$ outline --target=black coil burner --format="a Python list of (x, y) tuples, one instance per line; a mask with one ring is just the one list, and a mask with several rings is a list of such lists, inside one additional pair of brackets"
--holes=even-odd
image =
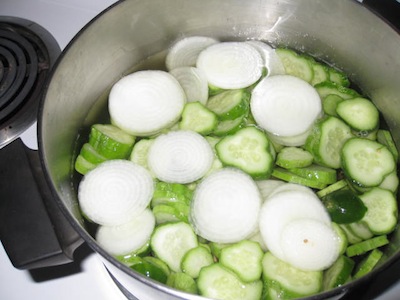
[(39, 103), (42, 91), (48, 74), (51, 68), (61, 51), (56, 41), (50, 33), (36, 23), (23, 19), (11, 17), (0, 17), (0, 148), (14, 140), (36, 120)]

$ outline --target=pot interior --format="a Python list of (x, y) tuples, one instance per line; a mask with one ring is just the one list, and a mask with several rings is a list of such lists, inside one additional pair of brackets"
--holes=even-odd
[[(215, 37), (221, 40), (243, 40), (252, 39), (265, 41), (276, 46), (285, 46), (310, 54), (316, 58), (334, 65), (349, 75), (350, 79), (378, 106), (397, 144), (400, 144), (400, 80), (400, 36), (388, 25), (356, 1), (304, 0), (295, 1), (255, 0), (248, 1), (232, 0), (213, 1), (179, 0), (132, 0), (119, 2), (104, 12), (85, 27), (69, 45), (58, 62), (47, 89), (42, 105), (39, 118), (39, 141), (41, 157), (50, 183), (57, 198), (73, 225), (94, 248), (103, 255), (108, 256), (93, 241), (79, 211), (76, 195), (76, 184), (79, 179), (73, 171), (73, 163), (91, 124), (109, 120), (106, 111), (108, 91), (117, 80), (136, 69), (145, 68), (164, 69), (163, 59), (168, 48), (175, 41), (185, 36), (200, 35)], [(391, 236), (391, 246), (385, 249), (385, 259), (390, 260), (399, 255), (400, 235), (398, 230)]]

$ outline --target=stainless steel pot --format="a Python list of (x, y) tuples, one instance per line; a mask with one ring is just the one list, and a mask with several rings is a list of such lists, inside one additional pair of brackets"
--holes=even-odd
[[(161, 52), (182, 36), (197, 35), (213, 36), (225, 40), (259, 39), (277, 45), (285, 45), (311, 54), (320, 59), (334, 64), (350, 75), (351, 80), (361, 88), (364, 93), (374, 101), (383, 114), (394, 136), (395, 141), (400, 145), (400, 36), (395, 30), (359, 3), (351, 0), (299, 0), (295, 1), (281, 0), (201, 0), (128, 0), (119, 2), (104, 12), (89, 24), (77, 35), (64, 52), (55, 69), (44, 96), (39, 116), (39, 151), (48, 182), (56, 199), (70, 222), (92, 249), (100, 255), (109, 270), (125, 288), (140, 299), (200, 299), (201, 297), (178, 292), (139, 275), (114, 259), (98, 246), (89, 233), (79, 212), (76, 191), (77, 178), (73, 173), (73, 162), (79, 147), (80, 135), (86, 134), (89, 125), (98, 120), (106, 106), (106, 93), (115, 81), (131, 71), (133, 67), (148, 57)], [(385, 249), (384, 262), (368, 276), (326, 293), (320, 294), (321, 298), (339, 297), (356, 286), (370, 279), (400, 257), (400, 232), (398, 228), (391, 238), (391, 245)]]

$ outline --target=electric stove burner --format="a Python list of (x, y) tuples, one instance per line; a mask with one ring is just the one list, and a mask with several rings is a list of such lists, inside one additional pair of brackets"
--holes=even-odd
[(11, 142), (30, 126), (36, 119), (40, 98), (48, 75), (55, 61), (61, 52), (60, 48), (55, 40), (50, 33), (36, 23), (23, 19), (11, 17), (0, 17), (0, 148)]

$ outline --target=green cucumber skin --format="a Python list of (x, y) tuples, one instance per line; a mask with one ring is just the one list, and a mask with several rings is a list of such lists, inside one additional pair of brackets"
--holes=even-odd
[[(387, 147), (377, 142), (366, 139), (353, 137), (353, 138), (347, 140), (344, 144), (341, 151), (341, 163), (344, 174), (353, 184), (362, 188), (379, 186), (383, 180), (385, 176), (389, 174), (395, 170), (396, 166), (393, 156)], [(356, 167), (354, 157), (357, 156), (359, 162)], [(375, 174), (372, 173), (374, 170)]]

